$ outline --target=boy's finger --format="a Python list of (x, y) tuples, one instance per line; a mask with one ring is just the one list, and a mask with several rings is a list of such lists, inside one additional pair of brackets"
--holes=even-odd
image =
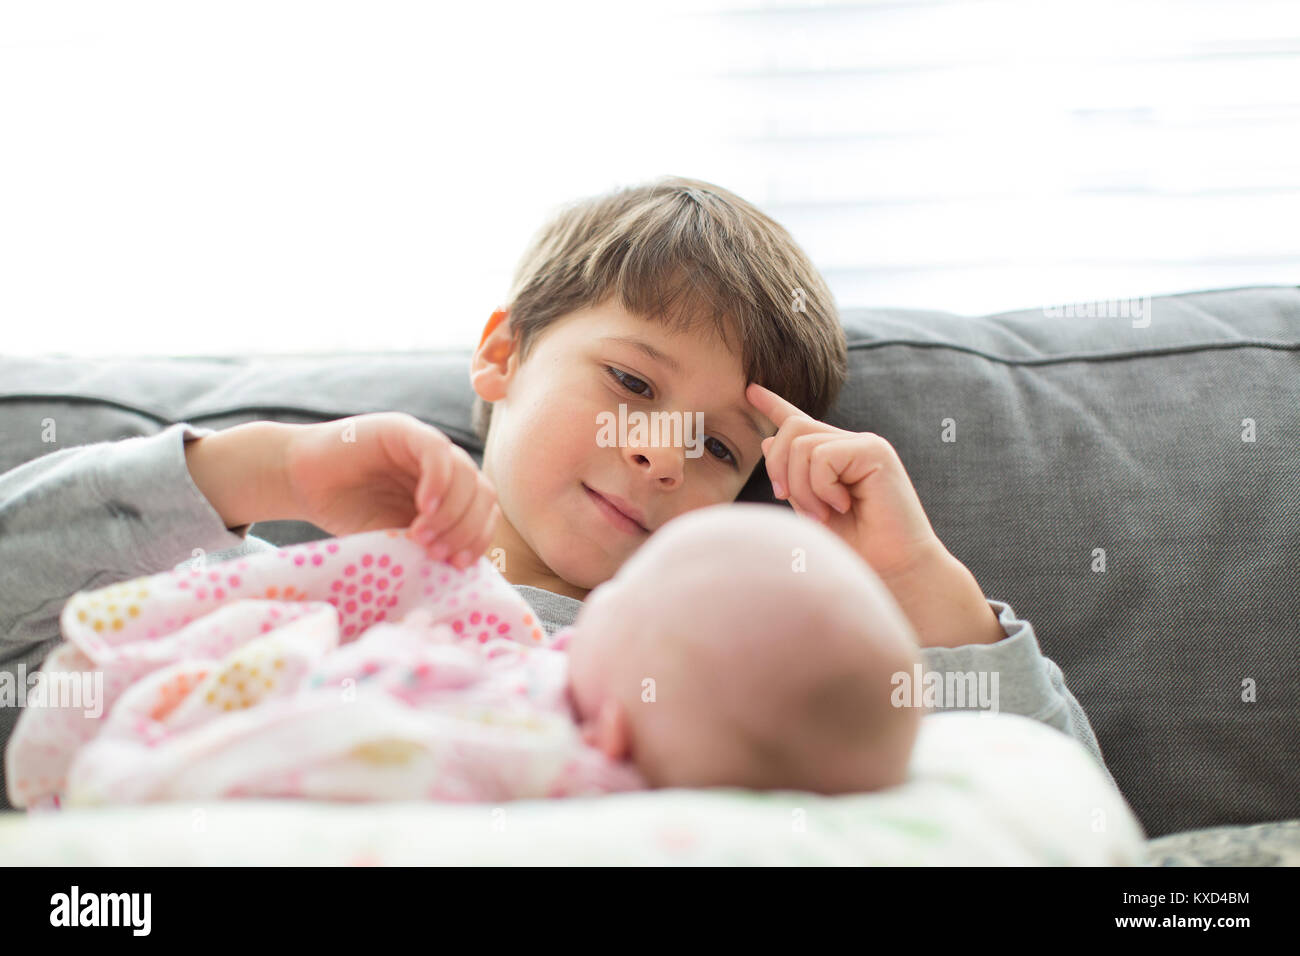
[(799, 507), (793, 502), (790, 504), (797, 514), (809, 520), (825, 526), (827, 524), (827, 520), (817, 513)]
[(798, 515), (815, 521), (818, 520), (816, 515), (810, 513), (797, 504), (794, 500), (790, 500), (789, 503), (793, 511)]
[(790, 500), (799, 504), (802, 508), (822, 521), (829, 519), (829, 507), (814, 491), (811, 484), (811, 452), (821, 441), (828, 439), (821, 436), (804, 434), (790, 444), (788, 472)]
[(805, 414), (799, 408), (765, 387), (751, 382), (746, 389), (746, 398), (763, 417), (767, 418), (772, 425), (778, 429), (792, 416)]
[(417, 480), (413, 495), (413, 504), (418, 512), (429, 510), (427, 506), (432, 490), (444, 486), (448, 476), (447, 464), (450, 439), (438, 429), (406, 413), (384, 413), (376, 417), (384, 419), (393, 440), (400, 439), (399, 467), (410, 468), (415, 471)]
[(481, 533), (482, 527), (496, 503), (495, 491), (484, 477), (480, 473), (476, 478), (475, 488), (471, 499), (454, 520), (444, 527), (433, 543), (445, 546), (443, 557), (449, 561), (461, 550), (471, 548)]
[(785, 498), (791, 493), (791, 480), (789, 460), (791, 443), (801, 435), (830, 429), (824, 425), (806, 416), (788, 419), (766, 446), (764, 458), (775, 495), (779, 498)]
[(818, 445), (810, 454), (810, 482), (813, 492), (822, 500), (842, 514), (846, 513), (853, 507), (853, 497), (847, 485), (858, 480), (850, 470), (862, 460), (857, 457), (859, 445), (853, 438), (846, 439), (832, 438)]
[(443, 528), (450, 524), (454, 517), (448, 515), (448, 508), (454, 508), (455, 504), (450, 500), (455, 484), (454, 469), (448, 465), (446, 479), (439, 478), (437, 484), (431, 481), (425, 496), (426, 506), (417, 512), (409, 527), (408, 537), (421, 543), (432, 542), (438, 529)]
[(481, 552), (477, 553), (474, 550), (490, 517), (496, 501), (487, 495), (478, 494), (458, 521), (438, 538), (436, 544), (445, 545), (447, 550), (444, 560), (462, 570), (478, 558)]
[(438, 502), (447, 488), (450, 481), (453, 460), (448, 447), (449, 442), (433, 440), (422, 457), (421, 477), (417, 489), (415, 503), (417, 510), (421, 513), (436, 511)]
[(454, 460), (451, 470), (450, 486), (443, 491), (436, 511), (429, 514), (425, 520), (428, 527), (434, 531), (434, 540), (442, 536), (445, 531), (457, 523), (468, 509), (479, 491), (478, 470), (463, 451), (456, 448), (452, 455), (458, 459), (457, 452), (465, 456), (466, 461)]
[(485, 522), (483, 530), (479, 537), (473, 542), (469, 549), (475, 559), (485, 555), (491, 545), (497, 522), (501, 513), (498, 505), (494, 503)]

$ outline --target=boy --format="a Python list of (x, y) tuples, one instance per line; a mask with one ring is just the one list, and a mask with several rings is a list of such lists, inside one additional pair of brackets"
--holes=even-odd
[[(997, 708), (1039, 719), (1079, 739), (1105, 769), (1094, 734), (1055, 664), (1041, 655), (1031, 626), (1003, 603), (985, 599), (971, 573), (938, 542), (894, 449), (880, 435), (849, 433), (822, 423), (845, 377), (845, 340), (828, 288), (786, 231), (745, 201), (709, 183), (674, 177), (569, 205), (540, 232), (520, 263), (507, 307), (493, 312), (471, 363), (478, 431), (486, 444), (482, 469), (436, 430), (402, 414), (367, 415), (312, 426), (258, 421), (219, 432), (179, 423), (151, 437), (62, 450), (0, 475), (0, 621), (5, 667), (34, 669), (59, 640), (58, 613), (71, 593), (166, 569), (203, 547), (214, 561), (274, 546), (246, 533), (254, 521), (294, 518), (311, 522), (332, 535), (403, 526), (436, 557), (462, 567), (487, 552), (550, 631), (573, 623), (584, 596), (611, 575), (665, 521), (688, 510), (735, 500), (763, 456), (775, 491), (799, 513), (822, 521), (874, 569), (911, 622), (929, 671), (998, 672), (1003, 695)], [(704, 414), (704, 454), (695, 458), (671, 443), (604, 447), (595, 441), (598, 414), (622, 403), (636, 408)], [(0, 707), (0, 739), (7, 739), (17, 713)]]

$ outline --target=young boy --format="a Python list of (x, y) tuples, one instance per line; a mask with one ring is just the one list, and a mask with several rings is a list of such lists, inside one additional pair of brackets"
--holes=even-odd
[[(73, 592), (167, 569), (201, 547), (214, 561), (274, 546), (246, 533), (251, 522), (289, 518), (308, 521), (334, 535), (397, 526), (459, 568), (486, 553), (536, 611), (548, 633), (573, 623), (585, 595), (612, 575), (658, 527), (685, 511), (734, 500), (763, 458), (776, 495), (838, 535), (874, 569), (913, 625), (927, 671), (994, 672), (1000, 677), (999, 709), (1040, 719), (1083, 742), (1104, 769), (1095, 735), (1055, 664), (1041, 655), (1031, 626), (1004, 603), (985, 599), (972, 574), (939, 543), (893, 447), (877, 434), (844, 432), (823, 423), (845, 377), (845, 342), (832, 297), (816, 270), (783, 228), (741, 198), (708, 183), (673, 177), (571, 204), (542, 229), (520, 263), (507, 307), (493, 312), (470, 366), (478, 431), (486, 443), (482, 471), (441, 433), (407, 415), (386, 412), (308, 426), (259, 421), (218, 432), (179, 423), (151, 437), (65, 449), (0, 475), (0, 621), (5, 667), (34, 669), (59, 639), (58, 611)], [(646, 442), (610, 446), (597, 440), (598, 415), (622, 404), (639, 411), (679, 412), (703, 423), (702, 454), (681, 444)], [(0, 733), (6, 741), (17, 713), (0, 707)]]

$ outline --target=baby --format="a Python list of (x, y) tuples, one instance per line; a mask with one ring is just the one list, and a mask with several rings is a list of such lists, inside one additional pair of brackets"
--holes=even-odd
[(176, 799), (273, 796), (331, 799), (433, 799), (473, 801), (585, 795), (657, 787), (727, 786), (839, 793), (879, 789), (902, 783), (922, 713), (890, 704), (891, 674), (910, 671), (919, 654), (909, 624), (878, 578), (844, 543), (815, 522), (766, 505), (726, 504), (690, 512), (663, 525), (610, 580), (590, 593), (574, 624), (547, 639), (523, 599), (484, 559), (463, 571), (432, 561), (396, 531), (370, 532), (140, 579), (73, 596), (61, 615), (67, 642), (49, 655), (43, 673), (100, 671), (104, 678), (103, 718), (67, 707), (27, 707), (6, 753), (10, 798), (16, 806), (49, 807)]
[(585, 741), (614, 759), (631, 758), (651, 787), (731, 786), (836, 793), (874, 790), (902, 783), (921, 715), (917, 708), (891, 706), (891, 675), (910, 672), (919, 655), (912, 627), (877, 576), (848, 546), (821, 525), (783, 510), (756, 504), (729, 504), (691, 511), (662, 526), (609, 580), (590, 593), (569, 633), (570, 698)]

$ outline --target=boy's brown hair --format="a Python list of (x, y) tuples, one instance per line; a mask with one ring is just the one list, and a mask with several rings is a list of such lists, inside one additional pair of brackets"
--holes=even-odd
[[(536, 234), (517, 267), (507, 307), (521, 362), (549, 324), (572, 312), (601, 304), (616, 295), (626, 312), (682, 331), (708, 319), (740, 358), (746, 380), (765, 385), (819, 421), (830, 411), (846, 375), (847, 353), (845, 337), (831, 293), (814, 266), (783, 227), (749, 203), (717, 185), (682, 177), (663, 178), (567, 204)], [(492, 405), (476, 397), (471, 422), (480, 439), (486, 442)], [(734, 343), (728, 328), (739, 335)]]

